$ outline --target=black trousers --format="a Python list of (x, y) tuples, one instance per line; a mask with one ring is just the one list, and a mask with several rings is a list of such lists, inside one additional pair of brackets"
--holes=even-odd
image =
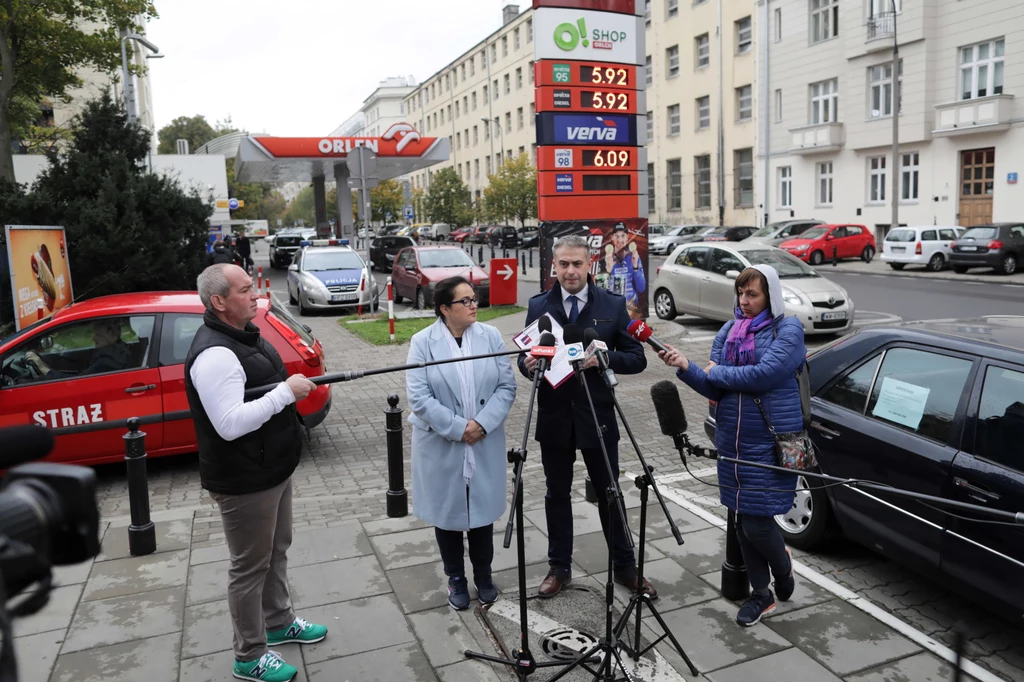
[(772, 574), (777, 580), (788, 576), (792, 570), (792, 566), (781, 531), (773, 517), (754, 516), (737, 513), (737, 534), (751, 587), (756, 590), (768, 589)]
[[(493, 523), (486, 526), (472, 529), (465, 533), (468, 537), (469, 553), (475, 579), (490, 576), (494, 550), (493, 543)], [(445, 530), (435, 527), (435, 535), (441, 555), (445, 573), (450, 577), (465, 577), (463, 531), (457, 531)]]
[[(571, 489), (573, 481), (573, 467), (576, 457), (576, 447), (565, 449), (547, 447), (541, 445), (541, 457), (546, 479), (545, 509), (549, 541), (548, 555), (551, 568), (560, 572), (570, 572), (573, 547), (573, 520), (571, 498)], [(617, 512), (609, 516), (606, 494), (610, 484), (608, 472), (601, 449), (581, 449), (589, 476), (597, 493), (600, 520), (606, 539), (611, 526), (613, 542), (613, 564), (616, 570), (633, 570), (635, 563), (634, 553), (628, 543), (625, 530)], [(617, 442), (610, 443), (606, 442), (609, 459), (617, 481), (619, 473)]]

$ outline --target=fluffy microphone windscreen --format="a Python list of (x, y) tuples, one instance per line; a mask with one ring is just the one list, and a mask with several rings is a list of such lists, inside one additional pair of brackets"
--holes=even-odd
[(35, 425), (21, 425), (0, 429), (0, 438), (4, 443), (3, 453), (0, 457), (0, 469), (5, 469), (42, 458), (52, 451), (54, 444), (54, 437), (48, 429)]
[(571, 323), (565, 326), (563, 332), (563, 341), (566, 345), (583, 342), (583, 335), (579, 326), (575, 324)]
[(654, 384), (651, 388), (651, 396), (662, 433), (668, 436), (673, 436), (684, 434), (687, 430), (687, 422), (677, 387), (672, 381), (664, 380)]

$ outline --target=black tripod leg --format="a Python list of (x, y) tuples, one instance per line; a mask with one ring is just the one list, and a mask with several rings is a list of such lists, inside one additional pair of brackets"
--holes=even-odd
[(667, 624), (665, 622), (660, 613), (653, 604), (648, 604), (649, 610), (655, 617), (662, 629), (666, 637), (668, 638), (684, 661), (693, 675), (698, 675), (699, 672), (687, 655)]

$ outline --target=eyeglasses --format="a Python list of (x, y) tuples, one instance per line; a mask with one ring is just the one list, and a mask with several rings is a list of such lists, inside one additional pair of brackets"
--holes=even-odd
[(467, 297), (457, 300), (453, 301), (453, 304), (457, 303), (461, 304), (466, 307), (475, 306), (479, 305), (479, 298), (475, 297), (471, 298)]

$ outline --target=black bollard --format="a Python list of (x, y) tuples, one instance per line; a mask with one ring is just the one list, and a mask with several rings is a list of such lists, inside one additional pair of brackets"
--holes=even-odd
[(740, 532), (736, 524), (736, 514), (730, 510), (727, 517), (726, 558), (722, 565), (721, 572), (721, 591), (724, 598), (734, 601), (739, 601), (747, 598), (750, 593), (750, 587), (737, 533)]
[(502, 246), (502, 254), (503, 258), (507, 259), (509, 257), (507, 247)]
[(533, 251), (531, 248), (529, 251), (529, 265), (531, 269), (533, 266)]
[(156, 550), (155, 527), (150, 518), (145, 441), (146, 433), (139, 430), (140, 422), (139, 418), (133, 417), (126, 420), (129, 432), (123, 436), (125, 443), (125, 458), (129, 493), (131, 524), (128, 529), (130, 555), (137, 556), (152, 554)]
[(404, 487), (403, 440), (403, 435), (402, 409), (398, 407), (399, 397), (395, 394), (390, 394), (387, 399), (389, 407), (385, 409), (386, 423), (385, 427), (387, 448), (388, 478), (388, 490), (386, 496), (386, 506), (387, 516), (391, 518), (408, 516), (407, 492)]
[(837, 267), (838, 263), (837, 252), (837, 245), (833, 243), (833, 248), (832, 263), (833, 267)]
[(483, 251), (483, 245), (478, 246), (478, 261), (482, 267), (484, 262)]
[(527, 263), (526, 259), (527, 257), (525, 252), (521, 254), (522, 271), (523, 275), (527, 275)]

